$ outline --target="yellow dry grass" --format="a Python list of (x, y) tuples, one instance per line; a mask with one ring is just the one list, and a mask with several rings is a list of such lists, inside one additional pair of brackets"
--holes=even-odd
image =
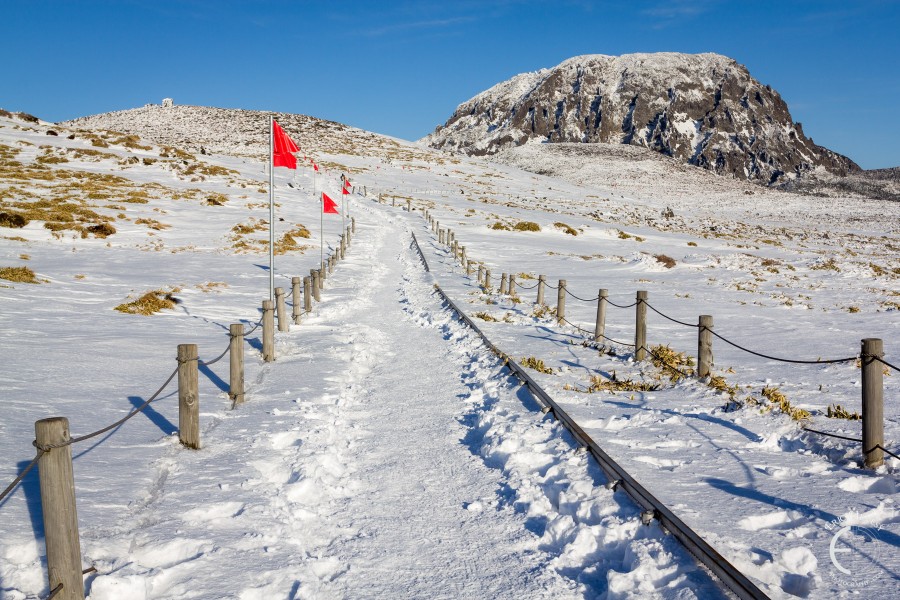
[(148, 316), (154, 314), (163, 310), (172, 309), (176, 306), (177, 301), (173, 294), (178, 290), (176, 288), (169, 291), (161, 290), (152, 290), (135, 299), (121, 304), (115, 307), (115, 310), (127, 314), (134, 314)]
[(0, 279), (21, 283), (37, 284), (41, 282), (36, 277), (34, 271), (25, 266), (20, 267), (4, 267), (0, 268)]

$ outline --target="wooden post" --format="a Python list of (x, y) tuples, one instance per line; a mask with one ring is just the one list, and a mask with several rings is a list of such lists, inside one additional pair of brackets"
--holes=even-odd
[(356, 231), (356, 226), (355, 217), (351, 217), (351, 227), (352, 233), (355, 233)]
[(320, 291), (321, 287), (319, 280), (319, 270), (312, 270), (312, 278), (311, 280), (313, 297), (317, 303), (321, 301)]
[(560, 279), (558, 286), (558, 298), (556, 314), (558, 323), (562, 324), (565, 318), (566, 283), (566, 280)]
[[(80, 542), (76, 508), (71, 446), (66, 446), (46, 451), (38, 461), (41, 507), (43, 518), (49, 580), (49, 586), (51, 591), (62, 585), (62, 590), (53, 598), (68, 600), (84, 600), (84, 594)], [(35, 439), (37, 448), (66, 443), (70, 438), (68, 418), (62, 417), (53, 417), (35, 421)]]
[(697, 376), (702, 379), (710, 376), (713, 363), (712, 342), (713, 344), (713, 317), (709, 315), (702, 315), (699, 317), (698, 340), (698, 361)]
[(235, 406), (244, 402), (244, 335), (243, 324), (231, 324), (229, 329), (230, 333), (230, 347), (229, 351), (230, 365), (230, 379), (229, 396)]
[(308, 313), (311, 312), (312, 307), (311, 286), (311, 277), (306, 275), (303, 279), (303, 291), (304, 311)]
[(439, 226), (439, 221), (435, 220), (432, 224), (432, 232), (436, 234), (438, 232)]
[(638, 291), (636, 295), (636, 318), (635, 341), (635, 361), (643, 361), (646, 357), (646, 317), (647, 311), (646, 306), (646, 302), (648, 294), (647, 291)]
[(465, 261), (466, 275), (471, 278), (472, 270), (472, 265), (471, 261)]
[(278, 286), (275, 290), (278, 331), (283, 332), (289, 331), (289, 326), (286, 315), (285, 297), (284, 289)]
[(539, 305), (544, 305), (544, 291), (545, 283), (546, 279), (544, 275), (539, 275), (537, 289), (537, 296), (536, 303)]
[(199, 412), (199, 405), (198, 348), (196, 344), (180, 344), (177, 348), (179, 408), (179, 437), (181, 444), (188, 448), (200, 449)]
[(484, 280), (484, 288), (488, 291), (490, 287), (491, 272), (490, 269), (485, 269)]
[(482, 264), (478, 264), (478, 271), (477, 280), (479, 284), (481, 284), (483, 280), (483, 273), (484, 269)]
[(446, 230), (442, 228), (442, 229), (439, 230), (439, 242), (440, 244), (444, 244), (445, 240), (445, 234)]
[(269, 300), (265, 300), (262, 304), (263, 312), (263, 348), (262, 353), (264, 362), (271, 362), (275, 360), (274, 347), (274, 310), (273, 301)]
[(461, 264), (465, 267), (467, 268), (467, 260), (466, 249), (465, 245), (460, 247), (461, 260)]
[(515, 274), (510, 274), (509, 276), (507, 294), (514, 297), (516, 293), (515, 290), (516, 283), (515, 278)]
[(345, 235), (341, 235), (340, 238), (340, 258), (342, 261), (345, 257), (346, 247), (346, 239)]
[(598, 300), (594, 336), (595, 342), (605, 345), (605, 325), (607, 305), (608, 293), (608, 289), (599, 289)]
[(883, 340), (876, 338), (867, 338), (862, 340), (861, 360), (862, 364), (862, 442), (865, 468), (876, 468), (882, 466), (884, 462), (884, 453), (881, 447), (884, 443), (883, 426), (883, 365), (876, 358), (883, 358)]
[(301, 310), (300, 306), (301, 298), (301, 277), (292, 277), (292, 317), (295, 324), (301, 324)]
[[(326, 278), (327, 274), (326, 275), (327, 268), (325, 264), (317, 271), (318, 279), (318, 287), (320, 290), (324, 289), (324, 282)], [(318, 301), (318, 296), (317, 299)]]
[(411, 199), (408, 199), (407, 202), (407, 211), (411, 213), (412, 212), (411, 203)]
[(501, 277), (501, 281), (499, 291), (500, 295), (506, 295), (507, 291), (507, 287), (508, 277), (507, 273), (502, 273)]

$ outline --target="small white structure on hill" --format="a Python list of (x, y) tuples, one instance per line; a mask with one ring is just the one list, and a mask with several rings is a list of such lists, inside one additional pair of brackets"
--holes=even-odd
[(162, 107), (165, 108), (170, 108), (174, 106), (174, 102), (172, 98), (164, 98), (162, 101)]

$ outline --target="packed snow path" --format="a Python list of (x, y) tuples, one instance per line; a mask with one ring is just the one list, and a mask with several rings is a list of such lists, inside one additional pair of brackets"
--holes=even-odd
[(277, 362), (255, 364), (256, 374), (248, 372), (248, 402), (234, 411), (204, 414), (203, 451), (186, 451), (174, 444), (156, 466), (156, 481), (114, 531), (87, 528), (82, 540), (86, 557), (100, 572), (89, 580), (90, 598), (504, 598), (661, 597), (665, 598), (720, 597), (711, 579), (654, 526), (641, 526), (635, 506), (602, 487), (599, 472), (551, 418), (540, 415), (533, 400), (433, 294), (432, 283), (410, 248), (407, 228), (374, 211), (346, 259), (327, 283), (324, 300), (300, 326), (276, 338)]

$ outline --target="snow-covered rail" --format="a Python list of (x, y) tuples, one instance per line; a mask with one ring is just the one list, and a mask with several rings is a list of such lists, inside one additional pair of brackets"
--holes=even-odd
[[(609, 480), (608, 486), (612, 489), (623, 489), (643, 510), (642, 519), (646, 525), (653, 519), (658, 519), (661, 525), (675, 537), (699, 562), (713, 573), (727, 589), (743, 600), (756, 600), (769, 598), (760, 588), (741, 572), (651, 493), (605, 452), (553, 399), (547, 392), (532, 379), (525, 369), (493, 343), (472, 320), (436, 283), (435, 289), (447, 304), (484, 342), (529, 389), (538, 402), (570, 431), (575, 439), (593, 456)], [(431, 270), (414, 234), (413, 242), (426, 269)]]

